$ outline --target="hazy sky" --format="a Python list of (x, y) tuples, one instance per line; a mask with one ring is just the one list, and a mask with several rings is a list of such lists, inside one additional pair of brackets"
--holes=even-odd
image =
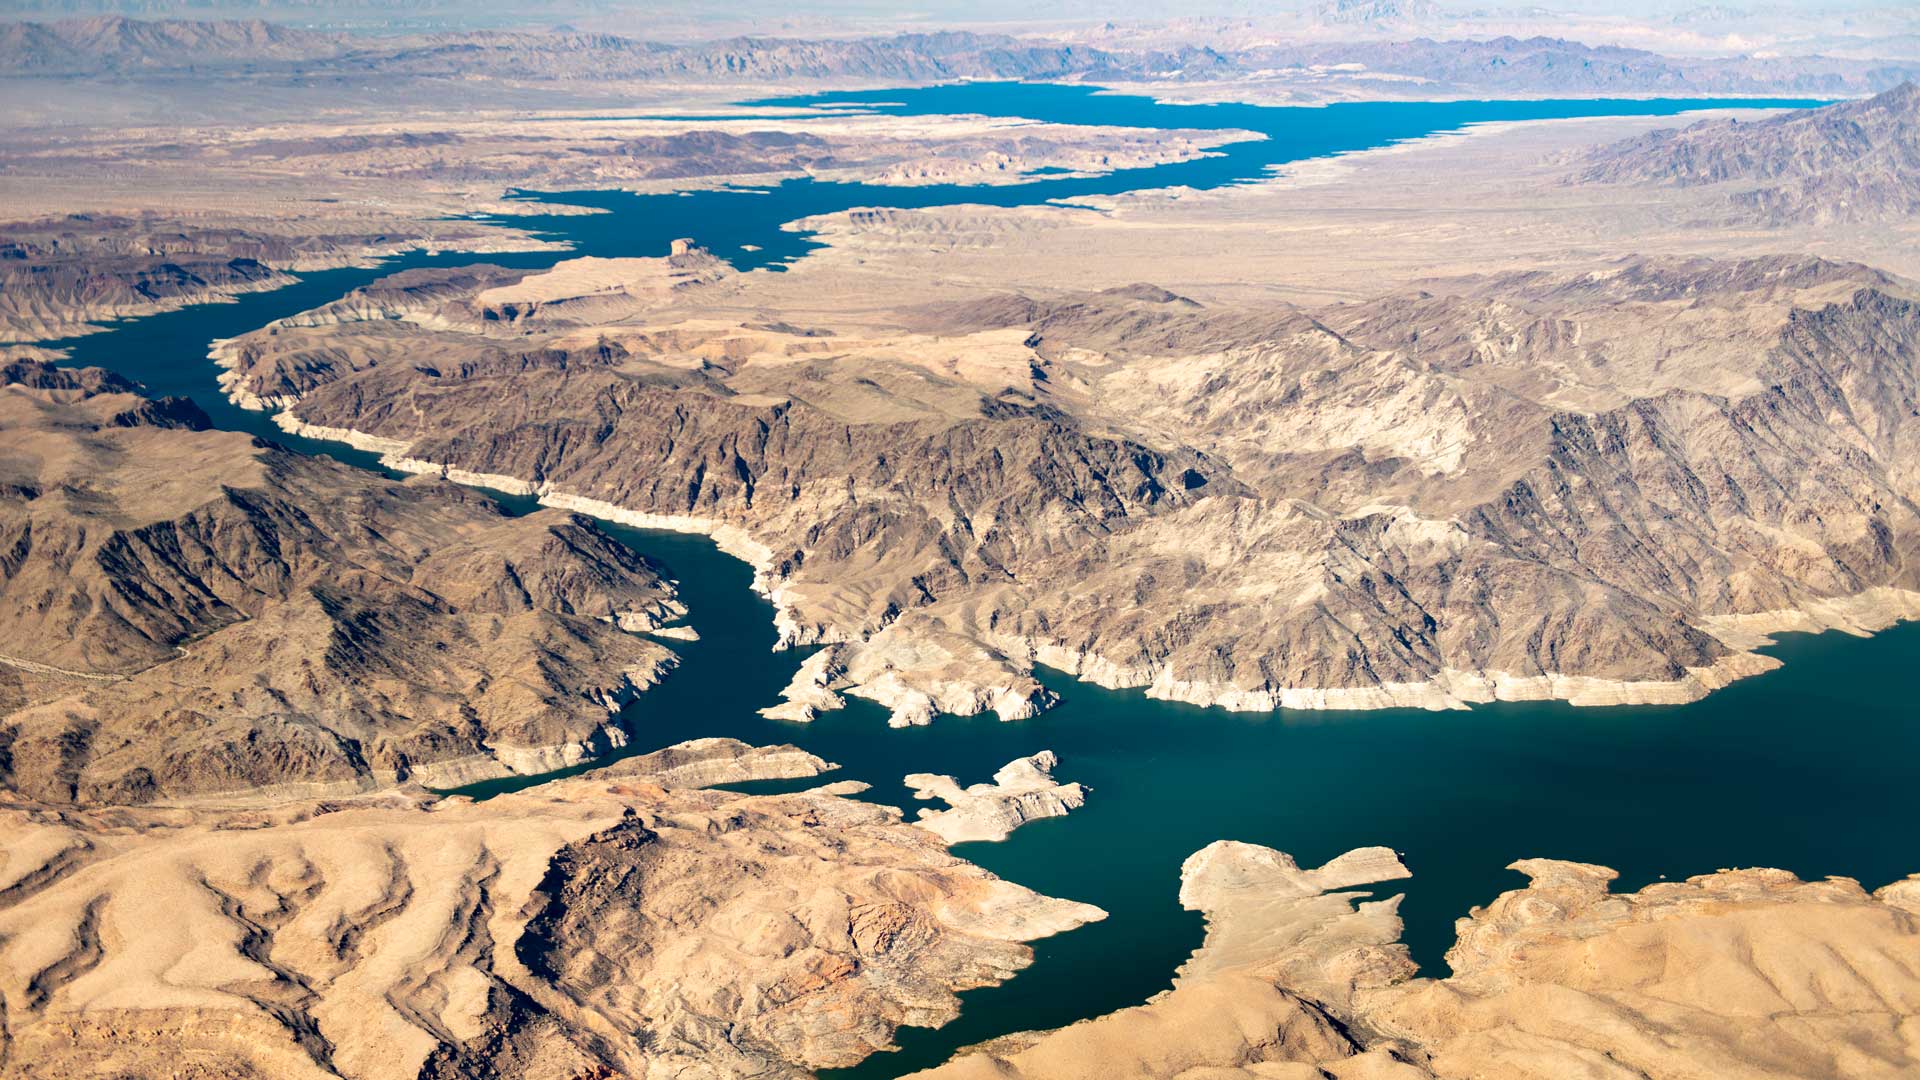
[[(0, 0), (0, 17), (49, 19), (109, 11), (145, 17), (262, 17), (308, 27), (386, 32), (438, 29), (571, 26), (669, 40), (753, 33), (811, 35), (955, 25), (1050, 28), (1095, 27), (1107, 21), (1135, 24), (1196, 17), (1223, 17), (1305, 27), (1324, 0)], [(1389, 24), (1382, 32), (1417, 32), (1430, 28), (1449, 36), (1491, 36), (1502, 33), (1564, 35), (1582, 40), (1681, 51), (1748, 51), (1788, 43), (1815, 50), (1862, 38), (1920, 40), (1920, 0), (1722, 0), (1376, 0), (1414, 13), (1437, 9), (1447, 15), (1438, 21)]]

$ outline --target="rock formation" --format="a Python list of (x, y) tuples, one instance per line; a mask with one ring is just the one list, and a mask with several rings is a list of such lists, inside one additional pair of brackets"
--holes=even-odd
[(912, 311), (846, 313), (812, 324), (730, 321), (720, 314), (759, 286), (733, 277), (658, 295), (624, 322), (497, 339), (470, 317), (478, 283), (369, 318), (303, 327), (304, 316), (230, 343), (230, 393), (287, 403), (286, 425), (385, 451), (395, 466), (536, 494), (549, 503), (633, 523), (706, 532), (755, 565), (787, 643), (830, 643), (831, 655), (804, 668), (779, 715), (801, 718), (849, 693), (882, 702), (903, 725), (946, 711), (1024, 716), (1047, 704), (1034, 663), (1160, 697), (1241, 708), (1360, 708), (1552, 697), (1590, 704), (1687, 701), (1774, 663), (1749, 651), (1768, 631), (1814, 625), (1883, 626), (1915, 609), (1913, 475), (1899, 452), (1912, 427), (1920, 314), (1908, 285), (1870, 269), (1812, 258), (1628, 260), (1579, 272), (1454, 279), (1325, 310), (1206, 306), (1150, 286), (1065, 295), (986, 295)]
[[(860, 696), (912, 726), (952, 711), (1024, 719), (1050, 704), (1035, 667), (1228, 708), (1434, 706), (1551, 696), (1585, 704), (1686, 701), (1774, 663), (1751, 650), (1779, 629), (1871, 629), (1920, 614), (1920, 296), (1909, 281), (1858, 265), (1774, 251), (1893, 251), (1918, 210), (1912, 85), (1865, 103), (1644, 137), (1578, 157), (1578, 182), (1627, 185), (1589, 197), (1541, 183), (1568, 160), (1523, 140), (1436, 211), (1417, 186), (1260, 210), (1281, 183), (1100, 198), (1091, 205), (845, 211), (831, 245), (787, 274), (741, 273), (684, 238), (659, 257), (571, 258), (537, 270), (482, 263), (401, 272), (212, 348), (226, 394), (291, 430), (380, 452), (404, 484), (215, 430), (197, 408), (29, 348), (0, 348), (0, 1073), (10, 1076), (785, 1079), (862, 1061), (906, 1026), (952, 1021), (959, 990), (1001, 982), (1029, 962), (1028, 942), (1104, 916), (997, 879), (947, 850), (1082, 805), (1043, 751), (980, 783), (912, 773), (920, 819), (854, 800), (860, 780), (767, 797), (701, 789), (831, 770), (806, 751), (702, 738), (482, 802), (429, 790), (603, 759), (633, 735), (614, 716), (698, 637), (668, 582), (589, 518), (700, 533), (752, 565), (784, 646), (816, 647), (769, 716), (800, 722)], [(102, 20), (0, 25), (9, 100), (0, 188), (18, 221), (0, 226), (0, 341), (55, 339), (102, 320), (221, 300), (404, 250), (552, 250), (507, 217), (597, 211), (503, 197), (511, 188), (660, 190), (806, 177), (890, 185), (1006, 183), (1192, 161), (1251, 133), (1094, 127), (989, 117), (765, 109), (726, 120), (598, 116), (594, 101), (671, 102), (683, 118), (749, 84), (1069, 78), (1190, 97), (1709, 92), (1869, 93), (1914, 75), (1914, 64), (1796, 56), (1684, 59), (1550, 39), (1275, 42), (1247, 23), (1222, 48), (953, 33), (663, 45), (575, 29), (357, 37), (256, 23)], [(1892, 1078), (1920, 1073), (1920, 877), (1879, 889), (1741, 869), (1615, 895), (1604, 867), (1526, 859), (1529, 884), (1462, 920), (1447, 979), (1415, 979), (1392, 899), (1348, 891), (1408, 876), (1393, 851), (1363, 848), (1310, 871), (1276, 850), (1222, 841), (1186, 861), (1179, 900), (1207, 917), (1207, 939), (1158, 998), (1106, 1018), (994, 1040), (934, 1072), (949, 1077), (1379, 1080), (1599, 1077)], [(1296, 287), (1260, 270), (1320, 246), (1351, 260), (1340, 282)], [(1330, 0), (1324, 21), (1424, 19), (1424, 0)], [(460, 484), (535, 496), (548, 509), (517, 519)], [(1847, 225), (1855, 238), (1813, 248), (1788, 227)], [(1381, 255), (1416, 232), (1441, 269)], [(1343, 158), (1286, 178), (1311, 183), (1354, 165)], [(1680, 236), (1637, 227), (1697, 215)], [(1545, 162), (1509, 184), (1502, 162)]]
[(1551, 1080), (1572, 1076), (1835, 1078), (1894, 1077), (1920, 1069), (1920, 1050), (1909, 1035), (1920, 997), (1920, 875), (1869, 894), (1849, 879), (1807, 883), (1778, 870), (1724, 871), (1622, 895), (1609, 892), (1610, 869), (1546, 860), (1514, 863), (1532, 882), (1462, 920), (1447, 979), (1417, 979), (1398, 937), (1397, 901), (1332, 890), (1409, 876), (1388, 849), (1361, 849), (1308, 872), (1272, 849), (1222, 842), (1195, 854), (1182, 869), (1181, 903), (1208, 916), (1207, 937), (1171, 988), (1145, 1004), (1059, 1030), (1006, 1036), (915, 1077), (960, 1080), (1313, 1077), (1340, 1080)]
[[(1858, 93), (1882, 89), (1914, 67), (1897, 59), (1866, 61), (1847, 56), (1671, 57), (1641, 49), (1589, 45), (1559, 37), (1468, 33), (1460, 40), (1302, 41), (1262, 33), (1239, 45), (1213, 49), (1174, 39), (1159, 47), (1097, 48), (1048, 37), (950, 31), (832, 39), (749, 37), (671, 44), (579, 30), (479, 30), (465, 33), (364, 38), (239, 21), (150, 21), (107, 17), (7, 24), (0, 36), (0, 73), (16, 76), (185, 78), (198, 72), (281, 87), (353, 76), (390, 83), (430, 79), (539, 83), (619, 80), (644, 85), (784, 84), (850, 81), (896, 85), (970, 80), (1085, 81), (1155, 85), (1294, 75), (1304, 86), (1346, 78), (1378, 95), (1400, 81), (1421, 85), (1427, 94), (1473, 90), (1492, 96), (1677, 93)], [(1354, 21), (1383, 20), (1392, 26), (1431, 7), (1408, 0), (1321, 4), (1315, 11), (1351, 34)]]
[(1051, 774), (1058, 757), (1049, 750), (1009, 762), (994, 774), (992, 783), (975, 784), (963, 789), (952, 776), (919, 773), (907, 775), (904, 781), (918, 800), (938, 799), (948, 804), (948, 810), (921, 809), (916, 824), (933, 832), (951, 844), (975, 841), (1001, 841), (1022, 824), (1038, 819), (1061, 816), (1085, 803), (1085, 789), (1078, 783), (1057, 783)]
[(901, 823), (896, 811), (819, 793), (754, 797), (689, 790), (714, 776), (684, 773), (692, 760), (721, 768), (728, 779), (807, 774), (824, 764), (790, 748), (758, 751), (714, 739), (485, 803), (430, 797), (414, 788), (334, 802), (287, 801), (268, 809), (83, 809), (0, 802), (0, 999), (6, 1007), (0, 1050), (7, 1074), (49, 1078), (168, 1074), (358, 1078), (591, 1076), (804, 1078), (812, 1069), (853, 1064), (887, 1043), (900, 1024), (942, 1024), (958, 1011), (954, 991), (1004, 980), (1029, 960), (1025, 942), (1102, 917), (1097, 908), (1042, 897), (948, 856), (938, 838)]
[(50, 223), (41, 236), (16, 228), (3, 238), (5, 259), (0, 262), (0, 334), (3, 340), (22, 341), (63, 337), (83, 331), (89, 322), (143, 315), (178, 306), (222, 299), (233, 294), (281, 287), (292, 279), (256, 259), (208, 249), (223, 245), (197, 237), (180, 236), (182, 251), (162, 254), (101, 252), (92, 232), (62, 235), (58, 223)]
[(1646, 183), (1684, 187), (1711, 186), (1725, 191), (1728, 200), (1743, 216), (1772, 225), (1901, 220), (1920, 213), (1920, 87), (1910, 81), (1867, 100), (1781, 114), (1758, 121), (1711, 120), (1676, 130), (1664, 130), (1588, 152), (1573, 177), (1583, 183)]
[(568, 765), (625, 743), (612, 714), (627, 695), (653, 683), (673, 662), (671, 652), (626, 633), (677, 619), (685, 612), (653, 568), (582, 518), (554, 511), (509, 519), (488, 500), (438, 482), (393, 483), (323, 458), (305, 458), (241, 434), (211, 431), (199, 410), (183, 399), (144, 400), (116, 376), (25, 361), (0, 371), (0, 537), (9, 556), (0, 566), (0, 630), (5, 664), (29, 681), (0, 722), (0, 776), (8, 787), (47, 800), (138, 802), (254, 790), (350, 790), (410, 777), (441, 784)]

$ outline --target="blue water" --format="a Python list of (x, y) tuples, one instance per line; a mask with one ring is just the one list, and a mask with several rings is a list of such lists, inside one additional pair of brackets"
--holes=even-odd
[[(1623, 887), (1735, 865), (1778, 865), (1807, 876), (1845, 873), (1875, 886), (1920, 868), (1920, 800), (1911, 779), (1920, 733), (1902, 675), (1920, 661), (1920, 626), (1905, 626), (1865, 642), (1835, 635), (1790, 638), (1774, 650), (1788, 665), (1687, 707), (1578, 709), (1556, 704), (1500, 704), (1466, 711), (1236, 714), (1148, 700), (1042, 673), (1063, 704), (1031, 721), (944, 717), (926, 729), (886, 730), (882, 710), (858, 701), (807, 726), (768, 721), (756, 715), (789, 679), (802, 653), (772, 653), (771, 609), (748, 589), (749, 571), (699, 538), (609, 526), (609, 531), (665, 565), (680, 583), (702, 641), (680, 645), (681, 668), (625, 711), (636, 753), (706, 734), (798, 744), (844, 766), (834, 777), (871, 782), (870, 798), (912, 809), (900, 778), (911, 771), (949, 772), (972, 784), (1012, 758), (1051, 748), (1061, 755), (1060, 775), (1093, 787), (1084, 810), (1024, 827), (1002, 845), (962, 845), (958, 853), (1026, 886), (1105, 907), (1109, 920), (1037, 944), (1035, 966), (1005, 985), (966, 993), (963, 1017), (945, 1029), (903, 1031), (902, 1049), (836, 1075), (885, 1078), (943, 1061), (955, 1048), (1015, 1030), (1051, 1027), (1135, 1003), (1158, 991), (1200, 938), (1200, 920), (1175, 904), (1178, 866), (1189, 853), (1221, 837), (1270, 844), (1314, 864), (1357, 845), (1386, 844), (1403, 852), (1415, 878), (1402, 884), (1408, 943), (1427, 970), (1441, 973), (1454, 919), (1521, 880), (1505, 864), (1532, 855), (1603, 863), (1621, 869)], [(1052, 176), (1008, 188), (900, 188), (790, 181), (766, 190), (644, 196), (616, 193), (527, 194), (523, 197), (603, 207), (612, 214), (511, 219), (601, 256), (659, 253), (671, 237), (693, 235), (743, 268), (779, 269), (813, 246), (808, 236), (779, 228), (797, 217), (861, 206), (923, 206), (963, 201), (1013, 205), (1172, 184), (1212, 187), (1260, 178), (1273, 165), (1487, 121), (1721, 107), (1731, 102), (1491, 102), (1343, 105), (1320, 109), (1164, 105), (1072, 87), (975, 84), (765, 102), (862, 105), (893, 112), (975, 111), (1061, 121), (1261, 130), (1268, 140), (1230, 145), (1219, 158), (1089, 179)], [(407, 256), (380, 269), (314, 273), (288, 289), (136, 320), (67, 343), (75, 363), (96, 363), (201, 403), (220, 424), (370, 468), (371, 455), (285, 436), (264, 415), (235, 409), (216, 393), (207, 343), (321, 303), (396, 267), (469, 264), (474, 256)], [(555, 254), (491, 257), (513, 266), (547, 266)], [(757, 791), (807, 786), (809, 782), (750, 786)], [(481, 796), (537, 780), (477, 788)]]
[[(1036, 718), (1008, 724), (989, 717), (942, 717), (926, 728), (886, 729), (884, 709), (858, 700), (807, 725), (765, 720), (754, 711), (773, 701), (803, 655), (773, 652), (772, 608), (750, 590), (751, 571), (699, 537), (607, 526), (678, 580), (702, 640), (681, 646), (681, 668), (627, 709), (635, 753), (710, 734), (800, 746), (842, 766), (825, 780), (860, 779), (874, 786), (863, 798), (917, 810), (901, 778), (910, 772), (950, 772), (964, 784), (984, 781), (1005, 762), (1049, 748), (1060, 756), (1059, 777), (1092, 787), (1084, 809), (1022, 827), (1003, 843), (957, 845), (955, 853), (1043, 893), (1099, 904), (1109, 919), (1036, 944), (1036, 964), (1005, 985), (965, 993), (962, 1017), (942, 1029), (901, 1031), (901, 1051), (822, 1076), (883, 1079), (942, 1062), (957, 1048), (1014, 1031), (1049, 1028), (1137, 1003), (1159, 990), (1202, 937), (1201, 919), (1176, 905), (1179, 866), (1186, 856), (1219, 838), (1272, 845), (1313, 866), (1355, 846), (1387, 845), (1401, 852), (1414, 877), (1400, 884), (1406, 941), (1428, 974), (1442, 974), (1455, 919), (1525, 880), (1504, 867), (1520, 857), (1564, 858), (1618, 868), (1623, 889), (1733, 866), (1778, 866), (1808, 877), (1852, 875), (1872, 888), (1920, 870), (1920, 800), (1911, 779), (1920, 751), (1920, 719), (1905, 672), (1920, 662), (1920, 623), (1871, 637), (1789, 635), (1772, 651), (1786, 666), (1685, 706), (1582, 709), (1559, 703), (1505, 703), (1452, 712), (1417, 711), (1236, 713), (1150, 700), (1138, 691), (1109, 691), (1042, 670), (1063, 702)], [(482, 797), (538, 782), (522, 778), (466, 789)], [(796, 790), (825, 779), (743, 785), (749, 791)]]
[(907, 116), (971, 113), (1072, 124), (1252, 131), (1267, 137), (1224, 145), (1211, 158), (1079, 178), (1050, 172), (1026, 183), (989, 186), (941, 185), (901, 187), (795, 179), (764, 187), (698, 191), (677, 195), (637, 195), (625, 192), (520, 193), (522, 199), (596, 207), (614, 214), (592, 218), (536, 216), (505, 221), (572, 240), (583, 255), (616, 256), (656, 252), (672, 237), (691, 236), (740, 269), (783, 267), (819, 246), (810, 232), (780, 228), (786, 223), (856, 207), (919, 208), (965, 203), (1009, 207), (1174, 186), (1210, 189), (1262, 179), (1286, 163), (1373, 148), (1486, 122), (1620, 115), (1664, 115), (1713, 108), (1799, 108), (1825, 103), (1815, 99), (1651, 99), (1344, 103), (1320, 107), (1276, 107), (1233, 104), (1169, 105), (1143, 96), (1104, 94), (1093, 87), (999, 82), (768, 98), (747, 104), (780, 107), (854, 106), (861, 111)]

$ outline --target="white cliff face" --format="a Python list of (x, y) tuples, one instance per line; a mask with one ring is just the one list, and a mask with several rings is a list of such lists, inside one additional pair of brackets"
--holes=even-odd
[[(291, 412), (285, 411), (274, 414), (275, 425), (294, 435), (321, 440), (341, 442), (359, 449), (384, 455), (399, 455), (411, 445), (408, 441), (386, 438), (351, 429), (311, 424), (300, 419)], [(405, 471), (429, 472), (425, 468)], [(386, 462), (399, 468), (398, 461)]]
[(1718, 617), (1708, 621), (1709, 628), (1719, 637), (1730, 644), (1748, 648), (1771, 643), (1775, 634), (1790, 632), (1816, 633), (1834, 629), (1857, 636), (1866, 636), (1888, 628), (1899, 622), (1920, 619), (1920, 591), (1880, 587), (1867, 590), (1856, 595), (1808, 600), (1801, 607)]
[(1031, 675), (1031, 666), (957, 635), (907, 622), (890, 625), (864, 640), (829, 644), (806, 660), (782, 694), (786, 701), (761, 712), (770, 718), (808, 722), (819, 712), (843, 708), (846, 694), (871, 701), (889, 710), (889, 727), (929, 725), (940, 714), (971, 716), (994, 711), (1004, 722), (1030, 718), (1052, 704), (1056, 697)]
[[(352, 430), (311, 425), (284, 411), (274, 421), (288, 432), (379, 453), (388, 467), (519, 495), (534, 495), (543, 504), (630, 526), (710, 536), (720, 549), (755, 568), (754, 589), (775, 603), (780, 646), (826, 642), (830, 648), (809, 661), (784, 693), (786, 702), (761, 711), (765, 716), (802, 722), (843, 705), (846, 693), (888, 708), (890, 727), (923, 726), (940, 714), (971, 715), (991, 711), (1008, 721), (1036, 716), (1056, 699), (1029, 674), (1037, 662), (1109, 689), (1143, 689), (1148, 697), (1238, 711), (1306, 710), (1455, 709), (1496, 701), (1564, 700), (1579, 706), (1684, 704), (1735, 681), (1779, 667), (1777, 659), (1743, 650), (1766, 642), (1768, 632), (1838, 628), (1856, 632), (1878, 630), (1920, 612), (1919, 593), (1881, 588), (1851, 597), (1809, 601), (1807, 608), (1707, 619), (1708, 630), (1738, 650), (1672, 679), (1616, 679), (1574, 674), (1442, 669), (1432, 679), (1352, 687), (1246, 686), (1177, 676), (1168, 662), (1119, 665), (1096, 652), (1015, 635), (986, 635), (978, 643), (910, 622), (890, 624), (864, 640), (848, 641), (839, 630), (800, 618), (795, 593), (776, 579), (772, 550), (740, 526), (704, 517), (636, 511), (506, 475), (474, 472), (406, 456), (408, 443)], [(621, 627), (659, 633), (652, 615)], [(657, 622), (677, 617), (663, 610)]]
[(904, 781), (918, 799), (944, 801), (950, 808), (945, 810), (922, 809), (916, 824), (942, 837), (949, 844), (980, 841), (995, 842), (1003, 840), (1015, 829), (1034, 819), (1062, 816), (1084, 804), (1086, 791), (1079, 783), (1057, 783), (1051, 774), (1058, 761), (1054, 752), (1044, 751), (1009, 763), (995, 773), (992, 783), (977, 784), (963, 789), (952, 776), (920, 773), (908, 775)]
[(536, 489), (542, 505), (571, 510), (627, 526), (710, 536), (722, 551), (747, 563), (755, 569), (754, 589), (764, 595), (771, 593), (770, 575), (773, 568), (772, 550), (739, 526), (696, 515), (645, 513), (558, 490), (544, 483)]
[[(829, 648), (808, 661), (784, 693), (786, 702), (761, 711), (770, 718), (807, 722), (818, 712), (843, 707), (841, 691), (876, 702), (889, 710), (889, 727), (924, 726), (940, 714), (973, 715), (991, 711), (1008, 721), (1034, 717), (1056, 699), (1031, 676), (1029, 664), (1017, 664), (984, 645), (953, 635), (888, 625), (866, 640), (849, 641), (836, 629), (802, 621), (794, 608), (797, 598), (778, 581), (772, 550), (741, 526), (702, 516), (640, 512), (507, 475), (475, 472), (407, 455), (410, 444), (354, 430), (311, 425), (284, 411), (274, 420), (284, 430), (307, 437), (341, 442), (382, 455), (382, 464), (400, 471), (441, 477), (449, 482), (538, 498), (541, 504), (628, 526), (709, 536), (722, 552), (748, 563), (755, 571), (753, 589), (774, 603), (777, 646), (825, 643)], [(664, 609), (617, 619), (622, 628), (680, 640), (698, 640), (691, 628), (661, 629), (660, 624), (684, 616), (684, 610)]]
[(845, 700), (830, 687), (843, 679), (845, 672), (838, 660), (839, 651), (830, 645), (806, 658), (782, 695), (785, 700), (780, 704), (759, 710), (766, 718), (805, 723), (811, 721), (819, 711), (830, 711), (844, 707)]

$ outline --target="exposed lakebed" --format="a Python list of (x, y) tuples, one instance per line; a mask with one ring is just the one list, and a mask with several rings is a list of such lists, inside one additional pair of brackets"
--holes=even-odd
[[(1833, 635), (1791, 637), (1774, 651), (1787, 666), (1684, 707), (1577, 709), (1557, 703), (1498, 704), (1465, 711), (1237, 714), (1151, 700), (1042, 673), (1062, 704), (1030, 721), (943, 717), (927, 728), (887, 730), (883, 709), (857, 701), (806, 726), (765, 720), (755, 710), (773, 703), (803, 654), (773, 652), (772, 609), (749, 589), (750, 571), (701, 538), (608, 527), (679, 579), (701, 641), (675, 644), (681, 668), (625, 711), (635, 753), (701, 735), (795, 743), (843, 766), (828, 778), (870, 782), (867, 797), (916, 810), (901, 777), (930, 770), (977, 783), (1009, 760), (1048, 748), (1060, 754), (1059, 779), (1090, 785), (1089, 804), (1068, 817), (1030, 824), (999, 845), (963, 845), (958, 853), (1033, 889), (1105, 907), (1109, 920), (1038, 944), (1036, 965), (1006, 985), (968, 993), (962, 1019), (938, 1031), (902, 1031), (903, 1050), (838, 1075), (886, 1077), (942, 1061), (957, 1047), (1015, 1030), (1055, 1026), (1137, 1002), (1159, 990), (1200, 937), (1200, 921), (1175, 903), (1180, 861), (1216, 838), (1269, 844), (1314, 864), (1355, 846), (1384, 843), (1403, 852), (1415, 878), (1404, 884), (1407, 939), (1421, 964), (1438, 971), (1456, 917), (1522, 880), (1502, 868), (1516, 858), (1546, 855), (1619, 867), (1626, 887), (1727, 866), (1776, 865), (1809, 877), (1845, 873), (1874, 886), (1920, 868), (1920, 804), (1909, 779), (1920, 745), (1907, 672), (1920, 657), (1920, 626), (1903, 626), (1866, 641)], [(790, 181), (763, 191), (717, 190), (678, 196), (578, 192), (526, 197), (603, 208), (611, 214), (514, 219), (598, 256), (661, 254), (669, 237), (691, 235), (742, 268), (777, 267), (803, 255), (812, 241), (783, 223), (856, 206), (1019, 205), (1177, 184), (1209, 188), (1258, 178), (1277, 165), (1485, 122), (1803, 102), (1512, 102), (1380, 103), (1312, 109), (1169, 105), (1071, 87), (975, 84), (763, 102), (776, 105), (841, 104), (907, 114), (974, 112), (1081, 123), (1255, 130), (1268, 138), (1226, 145), (1215, 158), (1089, 178), (1051, 175), (1021, 186), (904, 188)], [(216, 391), (207, 343), (327, 301), (395, 268), (489, 262), (538, 268), (561, 256), (408, 255), (381, 268), (311, 273), (289, 288), (141, 319), (68, 343), (75, 363), (98, 364), (201, 403), (218, 423), (371, 468), (372, 455), (285, 435), (263, 414), (233, 408)], [(543, 776), (480, 786), (476, 796), (542, 781)]]

